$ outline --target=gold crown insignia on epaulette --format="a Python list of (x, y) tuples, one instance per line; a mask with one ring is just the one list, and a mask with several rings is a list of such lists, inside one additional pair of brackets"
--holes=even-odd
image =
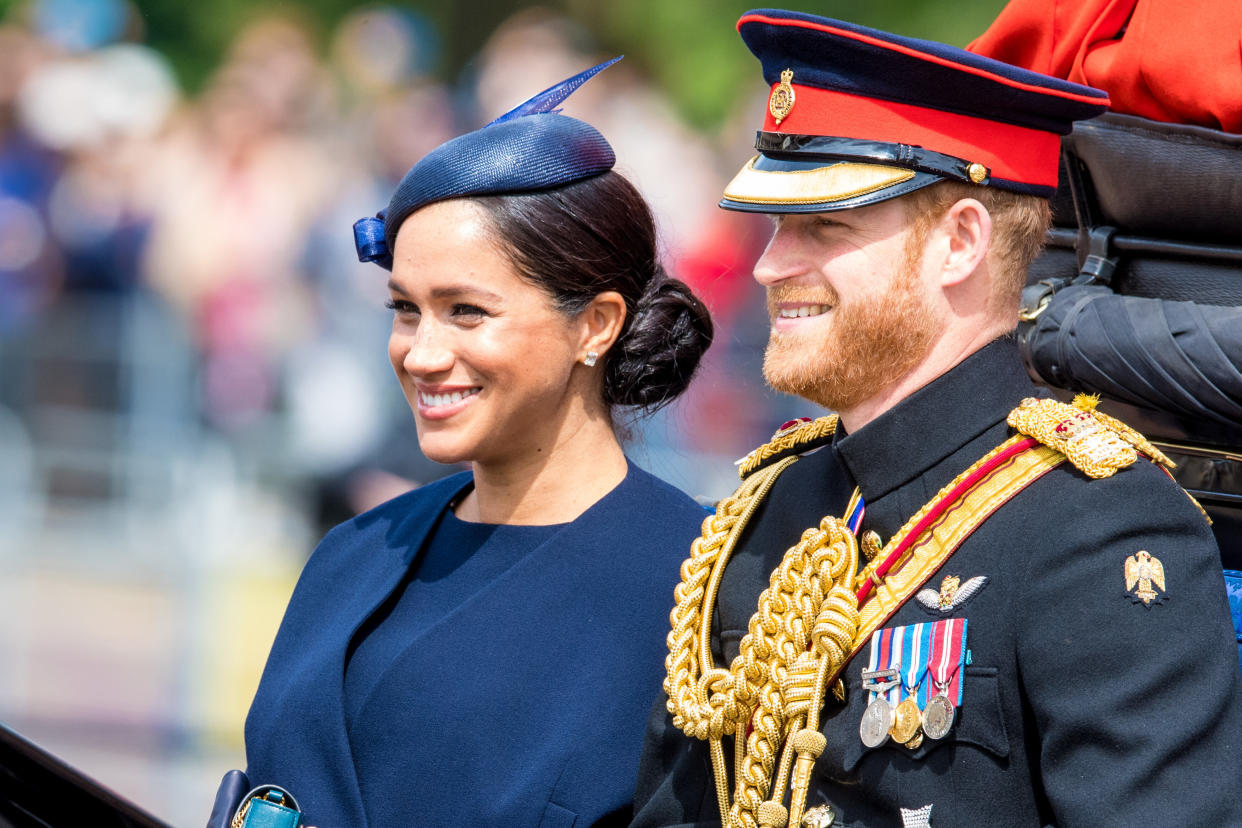
[(1070, 405), (1051, 399), (1027, 398), (1008, 415), (1007, 423), (1018, 431), (1061, 453), (1078, 469), (1092, 478), (1105, 478), (1134, 463), (1140, 452), (1162, 466), (1171, 468), (1174, 464), (1141, 434), (1115, 418), (1096, 410), (1098, 396), (1078, 394)]
[(769, 441), (751, 452), (737, 462), (739, 477), (743, 479), (778, 456), (810, 444), (834, 434), (838, 421), (837, 415), (830, 415), (811, 420), (802, 419), (788, 422), (777, 430)]

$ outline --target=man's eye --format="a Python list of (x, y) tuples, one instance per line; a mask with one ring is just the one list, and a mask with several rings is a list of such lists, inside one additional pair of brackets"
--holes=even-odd
[(400, 299), (390, 299), (385, 303), (385, 307), (399, 314), (415, 314), (419, 312), (418, 306), (408, 300)]

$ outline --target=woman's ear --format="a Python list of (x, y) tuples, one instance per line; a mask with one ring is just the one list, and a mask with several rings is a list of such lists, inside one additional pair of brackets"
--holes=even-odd
[(964, 282), (986, 261), (992, 235), (992, 218), (984, 205), (975, 199), (967, 198), (958, 201), (946, 212), (939, 225), (941, 231), (945, 233), (947, 244), (941, 270), (941, 286), (947, 288)]
[(621, 294), (615, 291), (605, 291), (596, 295), (578, 317), (582, 328), (582, 338), (580, 361), (586, 361), (589, 354), (595, 354), (597, 358), (603, 355), (615, 342), (619, 336), (624, 325), (627, 312), (624, 299)]

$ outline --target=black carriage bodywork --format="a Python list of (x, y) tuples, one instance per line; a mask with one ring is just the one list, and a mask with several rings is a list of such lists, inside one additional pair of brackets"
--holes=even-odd
[(80, 828), (87, 825), (96, 828), (171, 828), (168, 825), (7, 727), (0, 725), (0, 828)]
[(1101, 395), (1100, 407), (1143, 432), (1177, 463), (1172, 475), (1197, 498), (1212, 519), (1232, 597), (1241, 646), (1242, 579), (1233, 574), (1242, 569), (1242, 136), (1194, 126), (1161, 123), (1133, 116), (1110, 114), (1080, 124), (1063, 140), (1061, 185), (1053, 202), (1053, 227), (1044, 253), (1033, 263), (1024, 295), (1019, 337), (1028, 372), (1061, 395), (1083, 392)]

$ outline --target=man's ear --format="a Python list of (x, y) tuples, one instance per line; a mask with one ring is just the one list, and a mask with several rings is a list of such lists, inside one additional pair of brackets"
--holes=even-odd
[(957, 201), (944, 215), (938, 227), (945, 235), (946, 245), (941, 272), (941, 285), (946, 288), (962, 283), (986, 262), (992, 236), (992, 219), (984, 205), (975, 199), (968, 198)]
[(578, 356), (581, 362), (591, 351), (601, 358), (621, 334), (627, 314), (624, 298), (617, 291), (605, 291), (596, 295), (578, 317), (582, 327), (582, 353)]

